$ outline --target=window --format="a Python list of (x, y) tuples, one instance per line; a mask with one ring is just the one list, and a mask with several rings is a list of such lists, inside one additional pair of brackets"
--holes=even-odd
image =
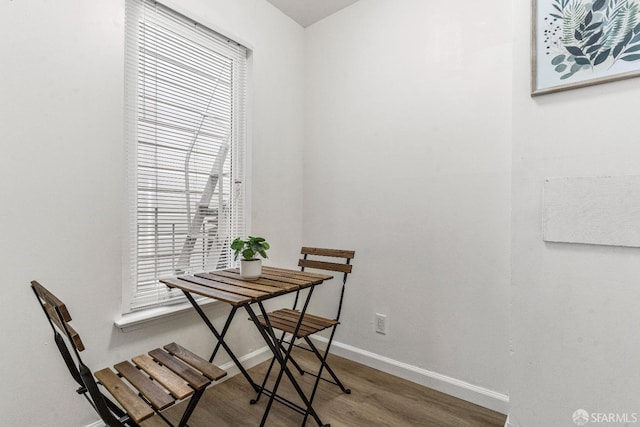
[(127, 0), (126, 16), (125, 89), (126, 105), (125, 136), (128, 146), (128, 168), (127, 179), (129, 190), (127, 222), (129, 247), (125, 256), (125, 283), (130, 284), (130, 294), (125, 296), (125, 310), (134, 310), (177, 302), (184, 298), (180, 292), (168, 290), (158, 279), (185, 273), (231, 267), (233, 262), (229, 245), (232, 238), (244, 234), (244, 182), (246, 134), (245, 130), (246, 48), (156, 2), (144, 0)]

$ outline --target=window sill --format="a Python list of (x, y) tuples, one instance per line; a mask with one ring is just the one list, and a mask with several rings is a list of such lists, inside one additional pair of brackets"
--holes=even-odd
[[(156, 307), (138, 311), (123, 314), (120, 318), (114, 321), (115, 326), (119, 328), (123, 332), (129, 332), (143, 328), (155, 323), (167, 320), (167, 318), (183, 314), (193, 309), (193, 306), (188, 302), (168, 306)], [(204, 299), (200, 302), (200, 306), (205, 306), (217, 303), (217, 301), (210, 299)]]

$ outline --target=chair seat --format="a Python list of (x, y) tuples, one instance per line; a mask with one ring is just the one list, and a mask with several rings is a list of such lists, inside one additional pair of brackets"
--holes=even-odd
[[(113, 366), (118, 374), (108, 367), (94, 373), (95, 377), (116, 400), (136, 423), (140, 423), (153, 415), (154, 411), (145, 401), (149, 402), (155, 410), (160, 411), (174, 404), (178, 400), (184, 399), (192, 395), (195, 390), (201, 390), (208, 386), (212, 380), (216, 381), (225, 376), (226, 372), (175, 343), (164, 346), (164, 350), (158, 348), (149, 352), (148, 355), (140, 355), (132, 358), (132, 362), (124, 361)], [(121, 378), (127, 379), (125, 383)]]
[(224, 370), (175, 343), (172, 343), (116, 364), (111, 368), (107, 368), (94, 372), (86, 366), (79, 353), (86, 350), (79, 334), (71, 325), (72, 318), (65, 304), (56, 296), (34, 279), (30, 285), (54, 333), (54, 340), (72, 378), (80, 387), (75, 392), (84, 396), (99, 415), (106, 426), (137, 426), (157, 413), (169, 426), (173, 426), (167, 418), (162, 415), (161, 411), (172, 406), (178, 401), (186, 400), (178, 427), (188, 427), (188, 421), (204, 393), (207, 386), (227, 375)]
[[(296, 309), (299, 301), (300, 293), (297, 293), (292, 309), (285, 308), (274, 311), (258, 317), (258, 321), (264, 329), (267, 325), (267, 320), (271, 327), (284, 332), (279, 338), (272, 334), (276, 344), (286, 353), (288, 358), (301, 375), (307, 373), (316, 377), (312, 392), (310, 394), (309, 405), (312, 402), (321, 379), (337, 385), (345, 393), (349, 394), (351, 390), (345, 387), (327, 363), (327, 359), (340, 317), (347, 278), (352, 271), (351, 261), (355, 256), (355, 251), (351, 250), (311, 247), (301, 247), (300, 254), (304, 256), (298, 260), (298, 265), (305, 274), (307, 269), (320, 270), (343, 273), (342, 286), (336, 312), (334, 319), (305, 313), (301, 320), (301, 312)], [(304, 339), (309, 351), (313, 352), (321, 363), (317, 372), (306, 371), (297, 363), (291, 353), (292, 347), (297, 345), (295, 340), (300, 338)], [(331, 330), (324, 333), (329, 337), (322, 354), (311, 340), (310, 336), (324, 330)], [(260, 397), (268, 379), (275, 360), (275, 356), (271, 361), (255, 402)], [(285, 333), (293, 335), (299, 323), (300, 327), (291, 340), (285, 339)], [(321, 377), (325, 369), (334, 381)], [(306, 297), (305, 308), (309, 302), (312, 292), (307, 292)], [(302, 425), (306, 425), (308, 411), (303, 420)], [(338, 258), (345, 259), (339, 263)]]
[[(286, 309), (281, 309), (268, 313), (269, 322), (273, 328), (292, 334), (294, 331), (300, 317), (300, 313), (298, 310)], [(339, 324), (339, 321), (305, 313), (299, 330), (295, 338), (303, 338)], [(262, 326), (266, 326), (264, 316), (258, 316), (259, 321)]]

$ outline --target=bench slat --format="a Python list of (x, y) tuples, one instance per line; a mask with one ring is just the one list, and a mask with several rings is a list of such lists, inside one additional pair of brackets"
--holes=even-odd
[(325, 248), (302, 247), (300, 253), (303, 254), (321, 256), (325, 256), (351, 259), (355, 257), (355, 251), (350, 250), (329, 249)]
[[(283, 309), (269, 313), (269, 323), (275, 328), (289, 333), (293, 333), (297, 324), (300, 314), (298, 311), (287, 309)], [(303, 321), (296, 337), (301, 338), (316, 333), (339, 323), (338, 321), (317, 316), (305, 314)], [(261, 325), (266, 326), (265, 320), (263, 316), (259, 316), (258, 318)]]
[(52, 293), (38, 282), (34, 280), (31, 283), (31, 287), (36, 293), (49, 318), (57, 327), (62, 334), (65, 334), (65, 326), (75, 347), (80, 353), (86, 349), (78, 333), (69, 323), (72, 319), (70, 314), (65, 304)]
[(140, 355), (133, 358), (132, 361), (140, 368), (156, 381), (164, 387), (177, 399), (181, 400), (193, 394), (194, 390), (187, 384), (179, 376), (168, 369), (155, 363), (148, 355)]
[[(272, 327), (279, 330), (292, 334), (295, 329), (296, 324), (297, 323), (287, 319), (273, 318), (270, 315), (269, 321)], [(302, 324), (298, 332), (297, 337), (299, 338), (307, 336), (312, 334), (316, 331), (310, 329), (303, 324)], [(259, 318), (261, 325), (267, 325), (263, 318)]]
[[(311, 330), (315, 333), (340, 323), (334, 320), (305, 314), (302, 324), (306, 329)], [(286, 319), (291, 322), (295, 326), (298, 321), (300, 313), (296, 311), (290, 310), (283, 310), (276, 313), (283, 319)]]
[(276, 274), (281, 277), (287, 277), (310, 280), (329, 280), (333, 278), (332, 275), (314, 272), (302, 271), (296, 271), (274, 267), (268, 266), (263, 266), (263, 271), (270, 274)]
[(164, 349), (171, 354), (187, 363), (201, 372), (210, 379), (216, 381), (226, 376), (227, 372), (221, 369), (217, 366), (203, 359), (197, 355), (175, 343), (172, 343), (164, 346)]
[[(303, 287), (307, 287), (311, 285), (308, 280), (299, 280), (293, 276), (283, 275), (277, 275), (269, 274), (269, 271), (267, 267), (263, 267), (261, 276), (252, 282), (252, 284), (256, 284), (268, 286), (272, 288), (278, 288), (284, 291), (294, 290)], [(219, 271), (214, 271), (210, 273), (213, 276), (235, 277), (240, 279), (239, 268), (229, 269)], [(274, 295), (273, 290), (270, 295)]]
[(113, 366), (117, 372), (125, 378), (132, 385), (158, 410), (162, 410), (174, 404), (175, 400), (163, 389), (144, 375), (132, 364), (128, 361), (123, 361)]
[(237, 280), (226, 278), (222, 276), (216, 277), (210, 274), (207, 278), (202, 275), (197, 275), (195, 276), (182, 276), (181, 279), (197, 284), (209, 287), (221, 291), (228, 292), (249, 298), (256, 299), (268, 296), (268, 293), (260, 290), (257, 290), (242, 286), (244, 282)]
[(348, 264), (334, 263), (330, 262), (305, 259), (299, 259), (298, 266), (305, 268), (310, 268), (326, 270), (335, 271), (346, 273), (351, 273), (352, 269), (352, 265)]
[(164, 279), (159, 281), (170, 287), (175, 287), (199, 295), (215, 299), (228, 303), (234, 306), (239, 306), (252, 302), (251, 298), (227, 292), (222, 291), (209, 287), (188, 282), (189, 281), (178, 279)]
[(153, 358), (153, 359), (162, 364), (188, 382), (195, 389), (200, 390), (209, 385), (211, 381), (206, 377), (195, 370), (183, 362), (164, 351), (158, 348), (147, 353)]
[(269, 285), (264, 285), (257, 283), (254, 281), (249, 282), (240, 280), (238, 280), (238, 275), (230, 272), (222, 271), (216, 271), (213, 273), (199, 273), (194, 276), (217, 281), (224, 277), (225, 278), (234, 279), (233, 284), (241, 287), (258, 291), (262, 291), (264, 293), (268, 293), (272, 295), (274, 291), (274, 287)]
[(106, 368), (93, 373), (98, 380), (118, 402), (135, 422), (139, 423), (154, 415), (154, 411), (147, 405), (145, 401), (141, 398), (130, 388), (109, 368)]

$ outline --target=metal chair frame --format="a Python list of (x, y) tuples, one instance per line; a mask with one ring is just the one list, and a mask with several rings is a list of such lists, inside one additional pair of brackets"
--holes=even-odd
[[(332, 326), (325, 327), (302, 337), (292, 336), (290, 341), (286, 340), (287, 332), (283, 331), (277, 342), (284, 349), (284, 344), (288, 344), (313, 353), (321, 363), (318, 372), (314, 373), (302, 368), (293, 357), (289, 359), (300, 375), (309, 374), (316, 378), (309, 400), (312, 404), (318, 388), (320, 380), (336, 385), (346, 394), (350, 394), (351, 390), (344, 385), (327, 362), (328, 355), (339, 323), (344, 301), (345, 291), (348, 276), (352, 269), (351, 261), (355, 256), (355, 251), (304, 247), (300, 250), (303, 257), (298, 263), (302, 271), (308, 268), (343, 272), (341, 290), (335, 319), (325, 319), (333, 322)], [(330, 336), (323, 353), (319, 350), (309, 337), (310, 336), (327, 329), (331, 329)], [(345, 259), (344, 264), (331, 263), (324, 261), (312, 261), (308, 258), (309, 256), (340, 257)], [(265, 386), (275, 362), (275, 358), (272, 358), (259, 391), (252, 403), (256, 403), (259, 399)], [(300, 292), (297, 290), (292, 310), (297, 310)], [(298, 345), (295, 341), (302, 338), (308, 347)], [(322, 377), (325, 368), (333, 380)], [(307, 411), (302, 424), (304, 426), (309, 415)], [(270, 312), (267, 316), (275, 314)], [(279, 329), (276, 325), (273, 329)]]
[[(54, 333), (54, 340), (69, 372), (79, 387), (75, 391), (85, 398), (108, 427), (140, 427), (139, 423), (119, 405), (109, 398), (102, 390), (92, 372), (83, 361), (80, 353), (85, 349), (79, 335), (69, 324), (71, 317), (65, 305), (54, 295), (36, 281), (31, 281), (31, 287)], [(200, 389), (195, 389), (177, 427), (188, 427), (187, 422), (207, 387), (205, 386)], [(175, 426), (140, 393), (138, 395), (149, 407), (156, 414), (170, 426)], [(221, 371), (216, 377), (218, 379), (225, 375), (225, 371)], [(203, 373), (211, 381), (209, 374)], [(216, 370), (220, 369), (211, 365)]]

